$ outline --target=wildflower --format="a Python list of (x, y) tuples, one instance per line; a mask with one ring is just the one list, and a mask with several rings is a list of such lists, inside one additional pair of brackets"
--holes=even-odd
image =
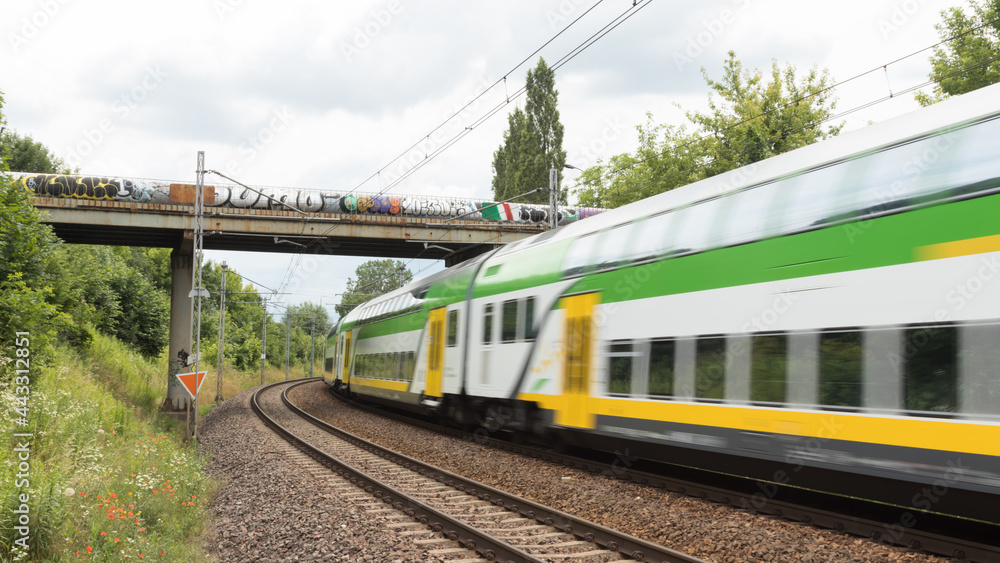
[(118, 543), (120, 541), (118, 537), (115, 537), (114, 539), (115, 543)]
[(117, 496), (115, 493), (111, 493), (109, 497), (113, 499), (118, 497)]
[(91, 545), (90, 547), (89, 544), (86, 548), (86, 552), (89, 553), (91, 553), (93, 549)]
[(101, 533), (102, 536), (106, 536), (107, 534), (107, 532), (103, 531)]
[(75, 492), (73, 488), (67, 487), (65, 491), (65, 495), (70, 497), (73, 496), (74, 496)]

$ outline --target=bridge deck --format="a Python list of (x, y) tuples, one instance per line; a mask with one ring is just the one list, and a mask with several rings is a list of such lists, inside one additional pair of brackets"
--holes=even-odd
[[(206, 207), (203, 222), (205, 249), (292, 253), (304, 251), (308, 253), (380, 257), (446, 259), (450, 262), (485, 251), (499, 244), (507, 244), (542, 232), (544, 227), (534, 224), (448, 221), (438, 218), (359, 214), (313, 213), (304, 216), (292, 211), (222, 207)], [(119, 245), (178, 248), (193, 232), (195, 223), (192, 205), (179, 205), (65, 198), (35, 197), (35, 206), (47, 212), (47, 219), (59, 237), (70, 243)]]

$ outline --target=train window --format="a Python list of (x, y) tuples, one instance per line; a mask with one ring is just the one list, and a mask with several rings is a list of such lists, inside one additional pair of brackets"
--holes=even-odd
[(399, 381), (403, 379), (402, 376), (402, 369), (401, 354), (398, 352), (394, 352), (392, 355), (392, 364), (391, 379)]
[(325, 359), (324, 368), (324, 372), (329, 373), (333, 373), (334, 369), (334, 363), (335, 357), (329, 357)]
[(489, 344), (492, 342), (493, 326), (494, 308), (494, 304), (486, 304), (484, 309), (483, 340), (483, 344)]
[(672, 215), (666, 213), (647, 218), (635, 224), (636, 233), (633, 244), (622, 250), (622, 260), (640, 261), (652, 258), (659, 254), (665, 246), (668, 232), (673, 223)]
[(675, 344), (673, 339), (653, 340), (650, 346), (648, 391), (650, 395), (664, 397), (673, 396), (675, 360)]
[(724, 337), (707, 337), (697, 339), (695, 363), (695, 397), (701, 399), (723, 399), (725, 392), (725, 354), (726, 346)]
[(729, 201), (729, 211), (720, 243), (722, 246), (737, 244), (761, 239), (770, 234), (766, 232), (768, 221), (771, 217), (770, 211), (775, 200), (775, 195), (779, 190), (780, 184), (777, 182), (742, 191), (728, 197)]
[(861, 407), (862, 387), (861, 375), (863, 354), (861, 331), (845, 331), (843, 332), (828, 332), (820, 335), (819, 352), (819, 404), (828, 406)]
[(786, 402), (787, 389), (787, 357), (788, 347), (786, 334), (762, 335), (753, 337), (751, 345), (751, 380), (750, 399), (754, 402), (781, 403)]
[(925, 327), (909, 329), (904, 332), (905, 384), (905, 405), (907, 410), (934, 412), (956, 412), (958, 400), (957, 369), (958, 356), (957, 351), (957, 330), (953, 327)]
[(588, 235), (577, 239), (572, 243), (563, 262), (563, 274), (566, 276), (571, 276), (583, 273), (589, 263), (589, 258), (594, 245), (595, 238), (594, 235)]
[(501, 319), (501, 341), (505, 343), (508, 342), (514, 342), (517, 338), (518, 316), (518, 300), (505, 301), (503, 305)]
[(849, 207), (837, 201), (848, 199), (844, 193), (843, 186), (845, 182), (845, 166), (836, 164), (801, 174), (779, 182), (781, 192), (777, 201), (784, 203), (780, 207), (778, 232), (787, 233), (826, 223), (831, 220), (831, 216), (845, 210)]
[(454, 347), (457, 345), (458, 327), (458, 310), (453, 310), (448, 312), (447, 339), (447, 347)]
[(622, 341), (615, 341), (611, 343), (609, 355), (609, 383), (608, 390), (609, 394), (626, 395), (631, 394), (632, 390), (632, 379), (633, 361), (634, 355), (632, 342), (627, 340)]
[(536, 337), (536, 332), (534, 320), (534, 313), (535, 297), (529, 297), (525, 299), (524, 320), (524, 339), (527, 341), (533, 341)]
[(597, 248), (594, 260), (597, 270), (613, 268), (624, 261), (624, 253), (628, 246), (630, 236), (634, 229), (635, 223), (622, 225), (603, 232), (599, 236), (597, 240)]
[(962, 194), (979, 192), (1000, 187), (1000, 173), (996, 168), (996, 163), (1000, 158), (1000, 145), (995, 141), (1000, 135), (1000, 119), (994, 119), (971, 126), (954, 133), (959, 136), (958, 149), (954, 151), (951, 168), (948, 170), (950, 186), (955, 186), (955, 194)]
[(720, 215), (724, 199), (716, 198), (680, 210), (676, 219), (679, 223), (679, 229), (675, 230), (669, 241), (666, 249), (668, 253), (677, 254), (693, 251), (701, 251), (715, 245), (718, 239), (717, 235), (713, 236), (721, 227)]
[(415, 353), (411, 351), (407, 353), (406, 370), (406, 381), (412, 381), (414, 377), (415, 365)]

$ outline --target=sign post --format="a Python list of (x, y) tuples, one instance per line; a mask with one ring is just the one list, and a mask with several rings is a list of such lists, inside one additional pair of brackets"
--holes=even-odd
[[(175, 374), (195, 403), (195, 423), (194, 436), (197, 437), (197, 397), (198, 393), (208, 371), (202, 371), (200, 372), (182, 373)], [(187, 422), (190, 423), (190, 417)]]

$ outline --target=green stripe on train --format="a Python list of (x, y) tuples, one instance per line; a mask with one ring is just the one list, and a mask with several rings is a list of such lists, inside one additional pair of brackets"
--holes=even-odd
[(604, 291), (602, 302), (607, 303), (851, 271), (916, 262), (915, 249), (922, 246), (991, 235), (1000, 233), (1000, 194), (981, 198), (937, 205), (918, 210), (735, 246), (608, 272), (585, 275), (566, 292)]

